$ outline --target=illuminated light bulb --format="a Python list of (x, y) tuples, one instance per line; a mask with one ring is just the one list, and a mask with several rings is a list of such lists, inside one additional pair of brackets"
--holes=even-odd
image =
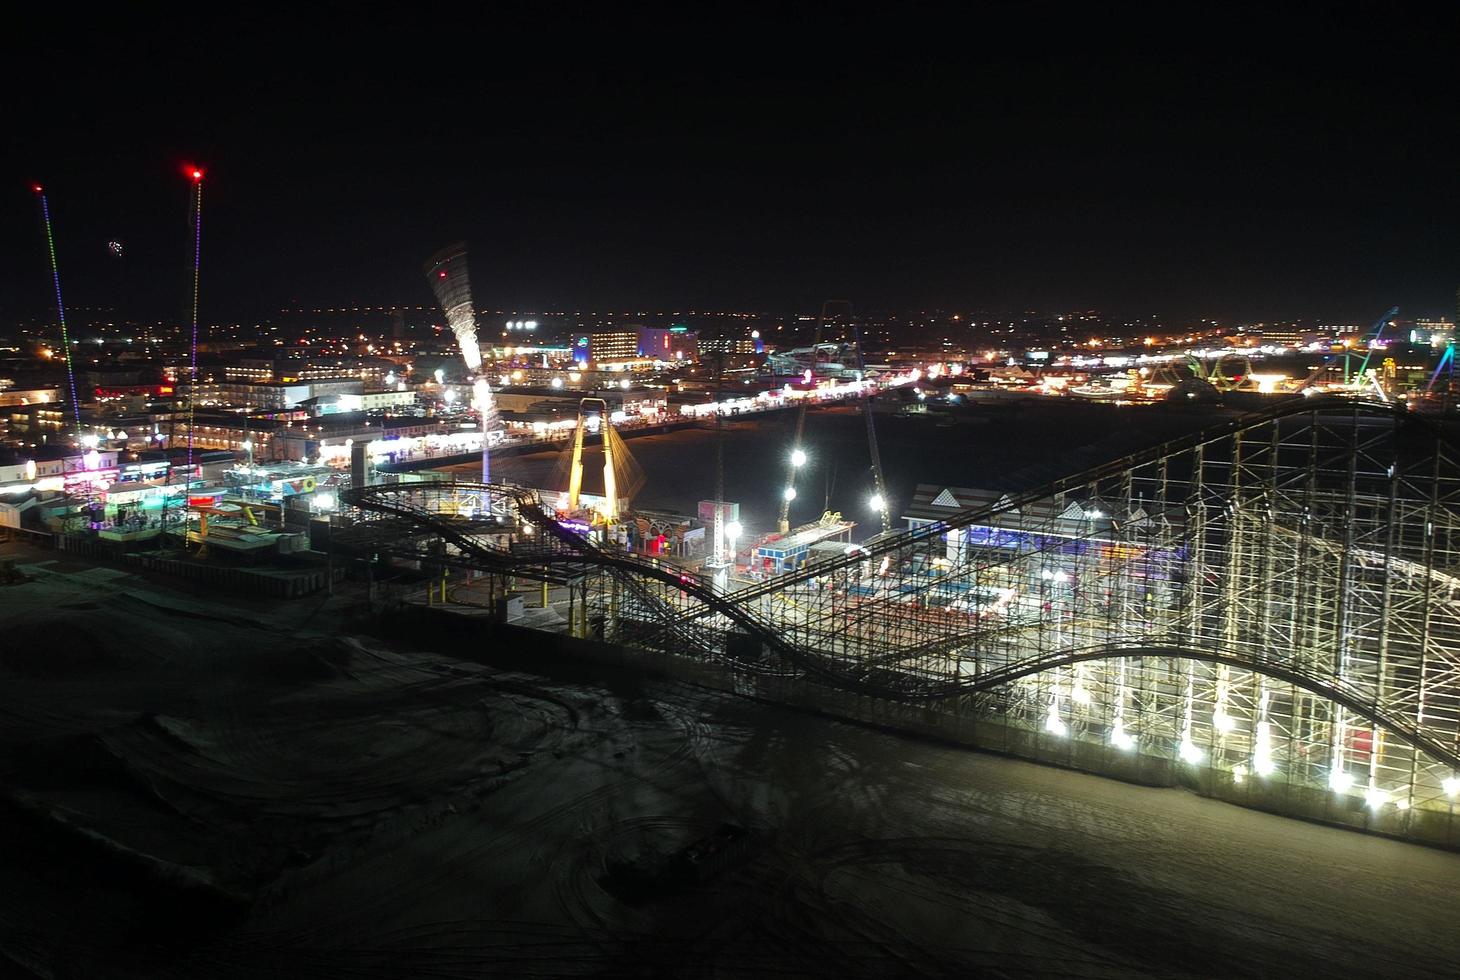
[(783, 492), (783, 496), (786, 501), (793, 501), (797, 495), (796, 488), (788, 486)]
[(806, 464), (808, 458), (805, 452), (798, 448), (791, 453), (790, 460), (793, 467), (800, 467)]
[(1195, 765), (1201, 762), (1204, 757), (1202, 750), (1195, 745), (1188, 736), (1183, 738), (1179, 746), (1179, 754), (1182, 760), (1190, 764)]
[(1388, 793), (1380, 789), (1371, 782), (1365, 793), (1365, 802), (1370, 809), (1378, 811), (1388, 800)]
[(1246, 765), (1239, 764), (1232, 769), (1234, 782), (1239, 784), (1243, 782), (1248, 772)]
[(1330, 773), (1328, 782), (1333, 791), (1341, 793), (1347, 791), (1352, 785), (1354, 781), (1353, 776), (1345, 770), (1341, 768), (1334, 768)]
[(879, 512), (885, 509), (885, 501), (881, 494), (874, 494), (869, 501), (870, 508)]
[(1402, 798), (1395, 802), (1396, 810), (1403, 811), (1410, 809), (1410, 801), (1406, 798)]
[(1236, 725), (1235, 720), (1224, 712), (1219, 711), (1213, 715), (1213, 724), (1216, 729), (1224, 734), (1233, 731)]
[(1091, 696), (1087, 689), (1081, 684), (1077, 682), (1071, 691), (1071, 699), (1076, 703), (1082, 705), (1089, 705), (1092, 700)]
[(1045, 729), (1054, 734), (1062, 737), (1066, 735), (1068, 730), (1066, 725), (1059, 716), (1059, 706), (1058, 701), (1053, 701), (1050, 705), (1045, 722)]
[(1443, 780), (1441, 784), (1443, 792), (1447, 795), (1452, 797), (1460, 795), (1460, 777), (1453, 776)]

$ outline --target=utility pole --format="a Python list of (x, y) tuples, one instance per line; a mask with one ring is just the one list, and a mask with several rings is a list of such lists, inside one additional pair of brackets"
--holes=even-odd
[[(788, 462), (788, 474), (786, 486), (783, 492), (777, 530), (782, 534), (788, 533), (790, 528), (789, 521), (790, 506), (796, 495), (795, 479), (797, 470), (808, 461), (802, 445), (808, 400), (804, 396), (798, 409), (791, 451)], [(842, 300), (823, 301), (817, 320), (811, 352), (811, 378), (815, 379), (816, 352), (821, 340), (828, 308), (835, 305), (843, 305), (850, 308), (850, 302)]]

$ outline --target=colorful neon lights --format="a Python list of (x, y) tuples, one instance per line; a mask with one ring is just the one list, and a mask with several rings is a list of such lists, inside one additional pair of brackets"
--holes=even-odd
[(61, 328), (73, 417), (78, 433), (81, 427), (79, 415), (79, 407), (72, 358), (72, 354), (61, 291), (57, 258), (54, 243), (53, 229), (48, 206), (48, 200), (41, 185), (37, 184), (32, 186), (40, 198), (46, 234), (59, 320)]
[(195, 238), (194, 275), (192, 301), (192, 323), (189, 410), (188, 445), (188, 465), (191, 471), (194, 461), (194, 423), (196, 398), (199, 303), (201, 225), (202, 179), (202, 169), (193, 168), (192, 173), (195, 189), (194, 209), (195, 213)]

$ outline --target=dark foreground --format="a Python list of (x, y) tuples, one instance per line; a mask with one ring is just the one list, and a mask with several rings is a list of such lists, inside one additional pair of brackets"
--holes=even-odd
[[(1460, 956), (1460, 856), (1242, 810), (1173, 790), (1156, 790), (915, 741), (668, 683), (643, 683), (552, 664), (531, 675), (487, 668), (493, 650), (391, 650), (350, 628), (352, 596), (266, 607), (224, 597), (184, 596), (162, 583), (29, 551), (21, 559), (38, 580), (0, 590), (0, 763), (4, 770), (0, 975), (166, 977), (789, 976), (1399, 976), (1452, 975)], [(718, 867), (690, 874), (675, 856), (727, 822), (750, 830), (749, 842)]]

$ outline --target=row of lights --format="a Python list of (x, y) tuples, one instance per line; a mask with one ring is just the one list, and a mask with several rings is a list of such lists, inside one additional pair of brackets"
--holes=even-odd
[[(1260, 776), (1268, 776), (1276, 770), (1271, 756), (1269, 723), (1259, 722), (1257, 728), (1257, 745), (1252, 769)], [(1178, 755), (1186, 764), (1199, 765), (1205, 757), (1203, 751), (1192, 741), (1189, 726), (1178, 744)], [(1126, 751), (1135, 749), (1136, 741), (1126, 730), (1121, 715), (1117, 714), (1114, 720), (1110, 737), (1111, 744)], [(1059, 700), (1057, 696), (1051, 702), (1044, 724), (1045, 730), (1060, 737), (1068, 736), (1068, 727), (1059, 715)], [(1328, 781), (1330, 788), (1341, 794), (1350, 789), (1354, 782), (1354, 776), (1336, 762), (1330, 773)], [(1371, 809), (1377, 810), (1389, 801), (1389, 795), (1371, 782), (1364, 795), (1366, 803)], [(1441, 780), (1442, 791), (1452, 799), (1460, 794), (1460, 776), (1452, 776)], [(1248, 773), (1247, 765), (1239, 764), (1232, 771), (1236, 782), (1241, 783)], [(1396, 803), (1398, 809), (1409, 809), (1408, 800), (1401, 800)], [(1228, 732), (1234, 726), (1217, 726)], [(1078, 690), (1072, 693), (1074, 700), (1079, 700)]]

